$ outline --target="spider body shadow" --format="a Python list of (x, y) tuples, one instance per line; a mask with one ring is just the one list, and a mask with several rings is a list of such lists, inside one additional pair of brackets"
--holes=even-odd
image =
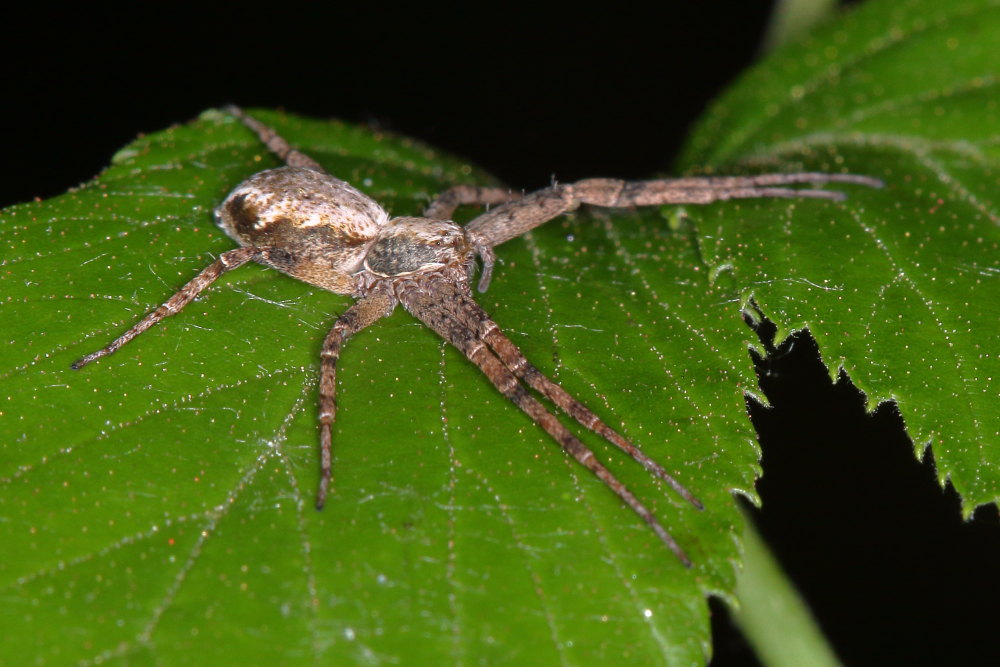
[[(654, 516), (529, 390), (533, 390), (584, 426), (616, 445), (700, 510), (702, 503), (660, 466), (531, 364), (475, 301), (470, 287), (478, 255), (483, 265), (478, 288), (485, 292), (491, 279), (495, 247), (583, 204), (605, 207), (627, 207), (672, 204), (703, 204), (726, 199), (768, 197), (808, 197), (837, 200), (845, 198), (841, 192), (785, 187), (792, 184), (838, 182), (880, 187), (877, 179), (845, 174), (796, 173), (738, 177), (702, 177), (629, 182), (611, 179), (588, 179), (569, 184), (558, 184), (525, 196), (502, 189), (457, 185), (435, 198), (422, 217), (390, 217), (376, 202), (347, 183), (327, 173), (316, 161), (295, 149), (271, 129), (233, 106), (226, 110), (250, 128), (287, 165), (255, 174), (235, 188), (215, 211), (217, 224), (242, 247), (225, 252), (159, 307), (110, 344), (74, 362), (74, 370), (112, 353), (164, 318), (177, 313), (222, 274), (253, 260), (308, 283), (358, 300), (333, 323), (321, 351), (320, 408), (321, 477), (315, 506), (323, 508), (332, 478), (332, 427), (335, 417), (336, 364), (347, 338), (391, 313), (398, 303), (456, 347), (489, 378), (496, 388), (550, 434), (567, 453), (594, 474), (640, 516), (687, 567), (692, 562)], [(458, 205), (497, 205), (462, 227), (449, 220)]]

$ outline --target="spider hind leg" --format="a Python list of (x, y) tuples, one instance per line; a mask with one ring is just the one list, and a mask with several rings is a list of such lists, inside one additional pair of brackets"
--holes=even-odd
[(294, 148), (280, 135), (273, 129), (253, 117), (248, 115), (238, 106), (226, 106), (223, 110), (236, 118), (255, 133), (265, 146), (289, 166), (308, 168), (322, 173), (326, 173), (325, 169), (311, 157)]
[(159, 307), (148, 314), (131, 328), (105, 347), (89, 354), (71, 364), (72, 370), (78, 370), (90, 363), (111, 354), (165, 318), (180, 311), (223, 274), (250, 261), (258, 261), (266, 249), (243, 247), (222, 253), (217, 260), (208, 266)]

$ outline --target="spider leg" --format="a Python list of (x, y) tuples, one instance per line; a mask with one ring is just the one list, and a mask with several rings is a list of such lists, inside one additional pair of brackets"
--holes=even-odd
[(424, 217), (441, 220), (450, 220), (456, 209), (461, 205), (490, 204), (501, 204), (521, 198), (521, 193), (513, 192), (506, 188), (498, 187), (479, 187), (468, 185), (457, 185), (446, 190), (433, 199), (424, 212)]
[[(501, 204), (520, 199), (523, 195), (517, 192), (513, 192), (505, 188), (493, 187), (477, 187), (469, 185), (458, 185), (450, 188), (437, 196), (424, 211), (424, 217), (433, 219), (446, 220), (451, 218), (456, 208), (461, 205), (488, 204)], [(473, 244), (474, 248), (482, 261), (482, 271), (478, 287), (480, 292), (485, 292), (491, 280), (495, 257), (491, 246)]]
[(657, 463), (646, 455), (637, 447), (605, 423), (601, 419), (554, 381), (545, 375), (525, 358), (523, 354), (481, 307), (469, 296), (462, 295), (458, 299), (448, 299), (452, 312), (468, 327), (476, 331), (479, 337), (488, 344), (508, 369), (582, 425), (601, 436), (628, 454), (650, 472), (665, 482), (677, 493), (697, 508), (704, 509), (703, 504), (690, 492)]
[(250, 129), (255, 132), (268, 149), (274, 153), (289, 166), (303, 167), (327, 174), (325, 169), (317, 162), (307, 155), (296, 149), (291, 147), (289, 143), (274, 130), (251, 116), (247, 115), (241, 108), (233, 105), (224, 107), (224, 111), (234, 116)]
[(71, 368), (77, 370), (96, 360), (113, 353), (133, 339), (163, 319), (178, 312), (223, 274), (250, 261), (259, 261), (269, 250), (265, 248), (241, 247), (221, 254), (216, 261), (209, 265), (158, 308), (148, 314), (130, 329), (105, 347), (83, 357), (72, 364)]
[(336, 366), (342, 346), (347, 338), (391, 313), (396, 304), (395, 300), (385, 292), (375, 291), (363, 297), (356, 302), (337, 319), (325, 339), (321, 353), (320, 404), (321, 477), (316, 499), (316, 509), (322, 509), (325, 503), (332, 477), (332, 427), (336, 411), (335, 395), (336, 385)]
[(480, 368), (497, 389), (529, 416), (557, 441), (561, 447), (579, 463), (591, 471), (641, 518), (646, 522), (655, 533), (686, 567), (691, 567), (691, 562), (682, 549), (651, 512), (599, 461), (591, 450), (571, 432), (524, 388), (516, 377), (479, 337), (477, 333), (443, 307), (439, 287), (449, 291), (445, 285), (436, 284), (430, 289), (401, 289), (400, 300), (408, 310), (458, 348), (466, 357)]
[[(744, 176), (703, 176), (662, 179), (640, 182), (642, 183), (664, 184), (673, 189), (692, 189), (705, 188), (716, 190), (769, 187), (779, 185), (841, 183), (860, 185), (876, 188), (884, 187), (884, 183), (879, 179), (863, 175), (816, 172), (798, 172), (794, 173), (773, 173)], [(590, 180), (608, 180), (606, 179), (586, 179)]]
[(870, 177), (847, 174), (808, 173), (770, 174), (742, 177), (702, 177), (640, 181), (625, 181), (613, 179), (588, 179), (569, 184), (557, 184), (485, 213), (468, 224), (466, 230), (470, 241), (475, 247), (486, 246), (492, 247), (523, 234), (555, 217), (574, 210), (583, 204), (605, 207), (623, 207), (680, 204), (706, 204), (723, 200), (749, 198), (815, 198), (839, 201), (847, 196), (842, 192), (812, 188), (802, 189), (775, 186), (832, 182), (879, 187), (883, 182)]

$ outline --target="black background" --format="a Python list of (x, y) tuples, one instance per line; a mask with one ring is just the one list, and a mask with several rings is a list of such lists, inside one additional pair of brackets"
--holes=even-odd
[[(516, 188), (537, 189), (555, 176), (564, 181), (590, 176), (642, 177), (668, 170), (689, 126), (712, 98), (755, 59), (771, 2), (668, 2), (662, 15), (615, 6), (595, 14), (579, 8), (543, 14), (506, 5), (400, 9), (373, 2), (359, 8), (329, 3), (308, 8), (280, 2), (267, 8), (220, 3), (191, 13), (174, 5), (140, 8), (39, 9), (7, 20), (2, 37), (4, 160), (0, 205), (54, 195), (95, 175), (117, 149), (138, 135), (191, 119), (204, 109), (228, 103), (283, 108), (301, 114), (365, 122), (414, 137), (466, 157)], [(759, 527), (807, 599), (841, 658), (851, 665), (918, 664), (1000, 664), (1000, 646), (990, 640), (997, 616), (978, 611), (996, 606), (1000, 536), (996, 508), (982, 508), (971, 523), (962, 523), (956, 493), (938, 487), (931, 462), (918, 463), (893, 405), (865, 416), (861, 394), (844, 378), (832, 385), (808, 336), (797, 336), (758, 366), (773, 409), (750, 406), (765, 449)], [(752, 664), (754, 659), (721, 604), (713, 602), (716, 665)]]

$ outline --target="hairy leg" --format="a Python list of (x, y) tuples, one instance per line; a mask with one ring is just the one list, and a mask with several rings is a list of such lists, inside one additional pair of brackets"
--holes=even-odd
[(523, 234), (553, 218), (576, 209), (583, 204), (605, 207), (624, 207), (681, 204), (706, 204), (717, 201), (748, 198), (816, 198), (839, 201), (846, 197), (843, 192), (811, 188), (801, 189), (776, 186), (833, 182), (878, 187), (883, 183), (871, 177), (842, 174), (799, 173), (795, 174), (770, 174), (742, 177), (711, 177), (631, 181), (611, 179), (588, 179), (569, 184), (558, 184), (506, 204), (481, 215), (466, 226), (469, 238), (475, 247), (492, 247)]
[(357, 301), (338, 318), (325, 339), (321, 353), (320, 404), (321, 478), (316, 500), (316, 508), (321, 510), (325, 503), (332, 477), (332, 427), (335, 417), (336, 366), (343, 343), (351, 336), (391, 313), (396, 304), (395, 300), (385, 292), (374, 292)]
[(703, 509), (702, 503), (658, 464), (628, 440), (603, 422), (600, 418), (554, 381), (545, 375), (525, 358), (523, 354), (479, 305), (470, 296), (461, 296), (445, 300), (452, 314), (465, 325), (475, 331), (481, 340), (485, 341), (508, 369), (582, 425), (601, 436), (628, 454), (653, 474), (664, 481), (682, 497), (699, 509)]
[(148, 314), (130, 329), (105, 347), (87, 355), (73, 363), (71, 367), (76, 370), (96, 360), (113, 353), (133, 339), (163, 319), (178, 312), (223, 274), (250, 261), (260, 261), (267, 249), (244, 247), (222, 253), (217, 260), (204, 269), (193, 279), (185, 285), (158, 308)]
[(682, 549), (648, 509), (598, 460), (590, 449), (574, 435), (521, 385), (518, 379), (475, 333), (442, 305), (442, 300), (436, 289), (413, 289), (400, 294), (401, 301), (408, 310), (464, 353), (467, 358), (479, 367), (498, 390), (528, 415), (559, 443), (561, 447), (579, 463), (595, 474), (601, 481), (647, 523), (654, 532), (674, 553), (686, 567), (691, 567), (691, 562)]
[(247, 115), (243, 110), (235, 106), (226, 106), (223, 110), (237, 118), (245, 125), (256, 133), (265, 146), (288, 165), (307, 168), (324, 173), (327, 172), (320, 164), (307, 155), (289, 145), (289, 143), (274, 130), (251, 116)]
[(468, 185), (456, 185), (439, 194), (428, 206), (424, 212), (424, 217), (441, 220), (450, 220), (456, 209), (461, 205), (501, 204), (522, 198), (521, 193), (513, 192), (506, 188), (496, 187), (479, 187)]

